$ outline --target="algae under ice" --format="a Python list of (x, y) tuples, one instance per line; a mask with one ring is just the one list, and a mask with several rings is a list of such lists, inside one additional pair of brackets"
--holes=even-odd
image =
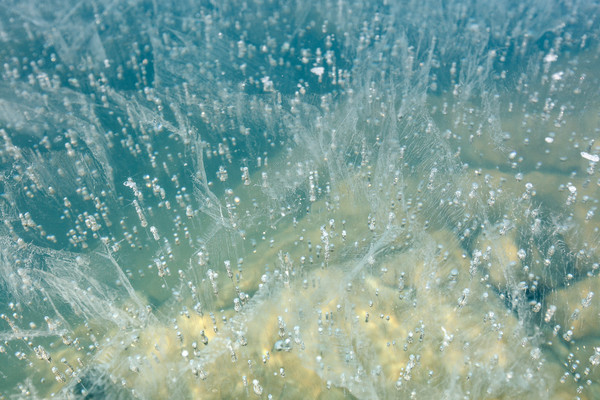
[(463, 399), (508, 398), (594, 399), (600, 397), (600, 174), (600, 6), (594, 1), (373, 1), (111, 1), (97, 0), (36, 2), (6, 0), (0, 4), (0, 398), (140, 399), (179, 398)]

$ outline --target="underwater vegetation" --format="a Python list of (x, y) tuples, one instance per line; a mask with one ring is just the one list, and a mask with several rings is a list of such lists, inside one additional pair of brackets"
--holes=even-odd
[(0, 9), (0, 399), (43, 398), (92, 399), (234, 398), (479, 399), (596, 399), (600, 394), (600, 5), (592, 1), (372, 1), (122, 1), (95, 0), (34, 2), (5, 0)]

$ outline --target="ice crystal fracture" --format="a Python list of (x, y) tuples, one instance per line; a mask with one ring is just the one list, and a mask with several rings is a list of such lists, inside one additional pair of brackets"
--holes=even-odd
[(471, 399), (524, 398), (589, 399), (600, 398), (600, 174), (600, 5), (591, 1), (338, 1), (103, 1), (4, 1), (0, 7), (0, 398), (145, 399), (174, 398)]

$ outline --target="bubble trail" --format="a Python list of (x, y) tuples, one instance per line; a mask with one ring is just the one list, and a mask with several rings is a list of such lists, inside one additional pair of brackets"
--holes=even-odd
[(599, 291), (600, 249), (600, 189), (599, 4), (588, 0), (530, 2), (527, 6), (504, 0), (473, 5), (458, 0), (405, 2), (341, 0), (281, 1), (129, 1), (126, 5), (104, 0), (32, 2), (6, 0), (0, 14), (0, 399), (325, 398), (469, 398), (600, 399)]

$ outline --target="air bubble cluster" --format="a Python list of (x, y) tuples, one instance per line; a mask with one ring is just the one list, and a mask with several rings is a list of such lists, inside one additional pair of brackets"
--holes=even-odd
[(600, 266), (600, 96), (600, 5), (588, 0), (534, 2), (526, 5), (500, 0), (470, 6), (459, 0), (406, 2), (342, 0), (278, 1), (131, 1), (124, 3), (102, 0), (33, 2), (8, 0), (0, 12), (0, 399), (17, 398), (205, 398), (451, 398), (600, 398)]

